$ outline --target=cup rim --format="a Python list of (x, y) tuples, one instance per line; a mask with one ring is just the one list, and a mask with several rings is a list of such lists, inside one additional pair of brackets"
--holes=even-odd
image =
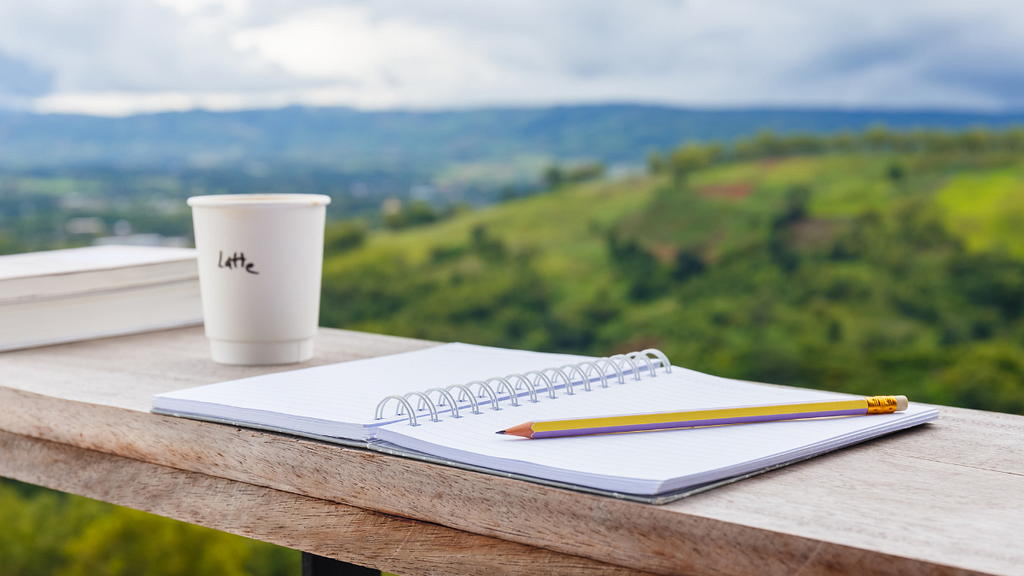
[(234, 208), (238, 207), (255, 208), (307, 207), (312, 206), (325, 206), (331, 202), (331, 198), (325, 195), (315, 194), (279, 194), (222, 194), (195, 196), (187, 198), (187, 204), (192, 207)]

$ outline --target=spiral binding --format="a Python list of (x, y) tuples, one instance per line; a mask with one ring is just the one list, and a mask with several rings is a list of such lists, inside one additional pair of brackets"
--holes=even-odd
[[(410, 426), (419, 426), (415, 412), (429, 409), (431, 422), (439, 421), (438, 408), (450, 407), (453, 418), (461, 418), (458, 405), (468, 399), (473, 414), (481, 414), (478, 398), (489, 397), (491, 410), (500, 411), (499, 398), (503, 389), (508, 390), (509, 400), (513, 407), (519, 407), (519, 391), (525, 387), (531, 403), (540, 402), (537, 388), (542, 385), (550, 399), (557, 399), (556, 385), (563, 384), (566, 395), (574, 395), (574, 377), (578, 376), (577, 384), (581, 384), (585, 392), (592, 392), (591, 383), (595, 373), (601, 388), (609, 387), (608, 371), (613, 372), (619, 384), (625, 384), (627, 371), (637, 380), (641, 379), (639, 362), (644, 363), (650, 377), (657, 377), (656, 368), (663, 368), (665, 373), (671, 373), (671, 365), (666, 355), (659, 350), (651, 348), (645, 350), (556, 367), (476, 381), (401, 395), (390, 395), (381, 400), (375, 409), (375, 420), (383, 419), (384, 408), (391, 401), (397, 402), (396, 416), (407, 414)], [(414, 397), (418, 399), (417, 410), (413, 410), (410, 400)], [(435, 393), (438, 399), (436, 405), (432, 397)], [(457, 391), (458, 396), (453, 396), (453, 391)], [(493, 388), (491, 382), (497, 382)]]

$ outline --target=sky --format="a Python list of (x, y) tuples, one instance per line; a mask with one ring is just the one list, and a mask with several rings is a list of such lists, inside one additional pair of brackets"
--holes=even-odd
[(0, 108), (116, 116), (136, 113), (194, 109), (231, 110), (295, 105), (348, 106), (363, 109), (454, 109), (476, 107), (628, 102), (704, 108), (786, 107), (1024, 111), (1024, 3), (1019, 0), (628, 0), (3, 0), (0, 4)]

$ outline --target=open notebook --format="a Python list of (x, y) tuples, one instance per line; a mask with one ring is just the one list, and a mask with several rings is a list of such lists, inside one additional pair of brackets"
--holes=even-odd
[(637, 353), (605, 359), (510, 350), (462, 344), (448, 344), (419, 351), (255, 377), (156, 395), (153, 399), (154, 412), (269, 429), (541, 482), (647, 502), (662, 503), (694, 492), (935, 419), (938, 410), (914, 402), (905, 413), (537, 440), (494, 434), (498, 431), (526, 421), (577, 417), (847, 398), (842, 394), (751, 383), (716, 377), (673, 366), (670, 372), (661, 353)]

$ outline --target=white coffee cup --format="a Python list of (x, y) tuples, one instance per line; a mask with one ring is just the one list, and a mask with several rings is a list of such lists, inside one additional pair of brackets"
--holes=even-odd
[(329, 196), (305, 194), (201, 195), (187, 199), (192, 208), (205, 327), (214, 363), (233, 365), (265, 365), (303, 362), (312, 358), (319, 314), (326, 207), (330, 200)]

